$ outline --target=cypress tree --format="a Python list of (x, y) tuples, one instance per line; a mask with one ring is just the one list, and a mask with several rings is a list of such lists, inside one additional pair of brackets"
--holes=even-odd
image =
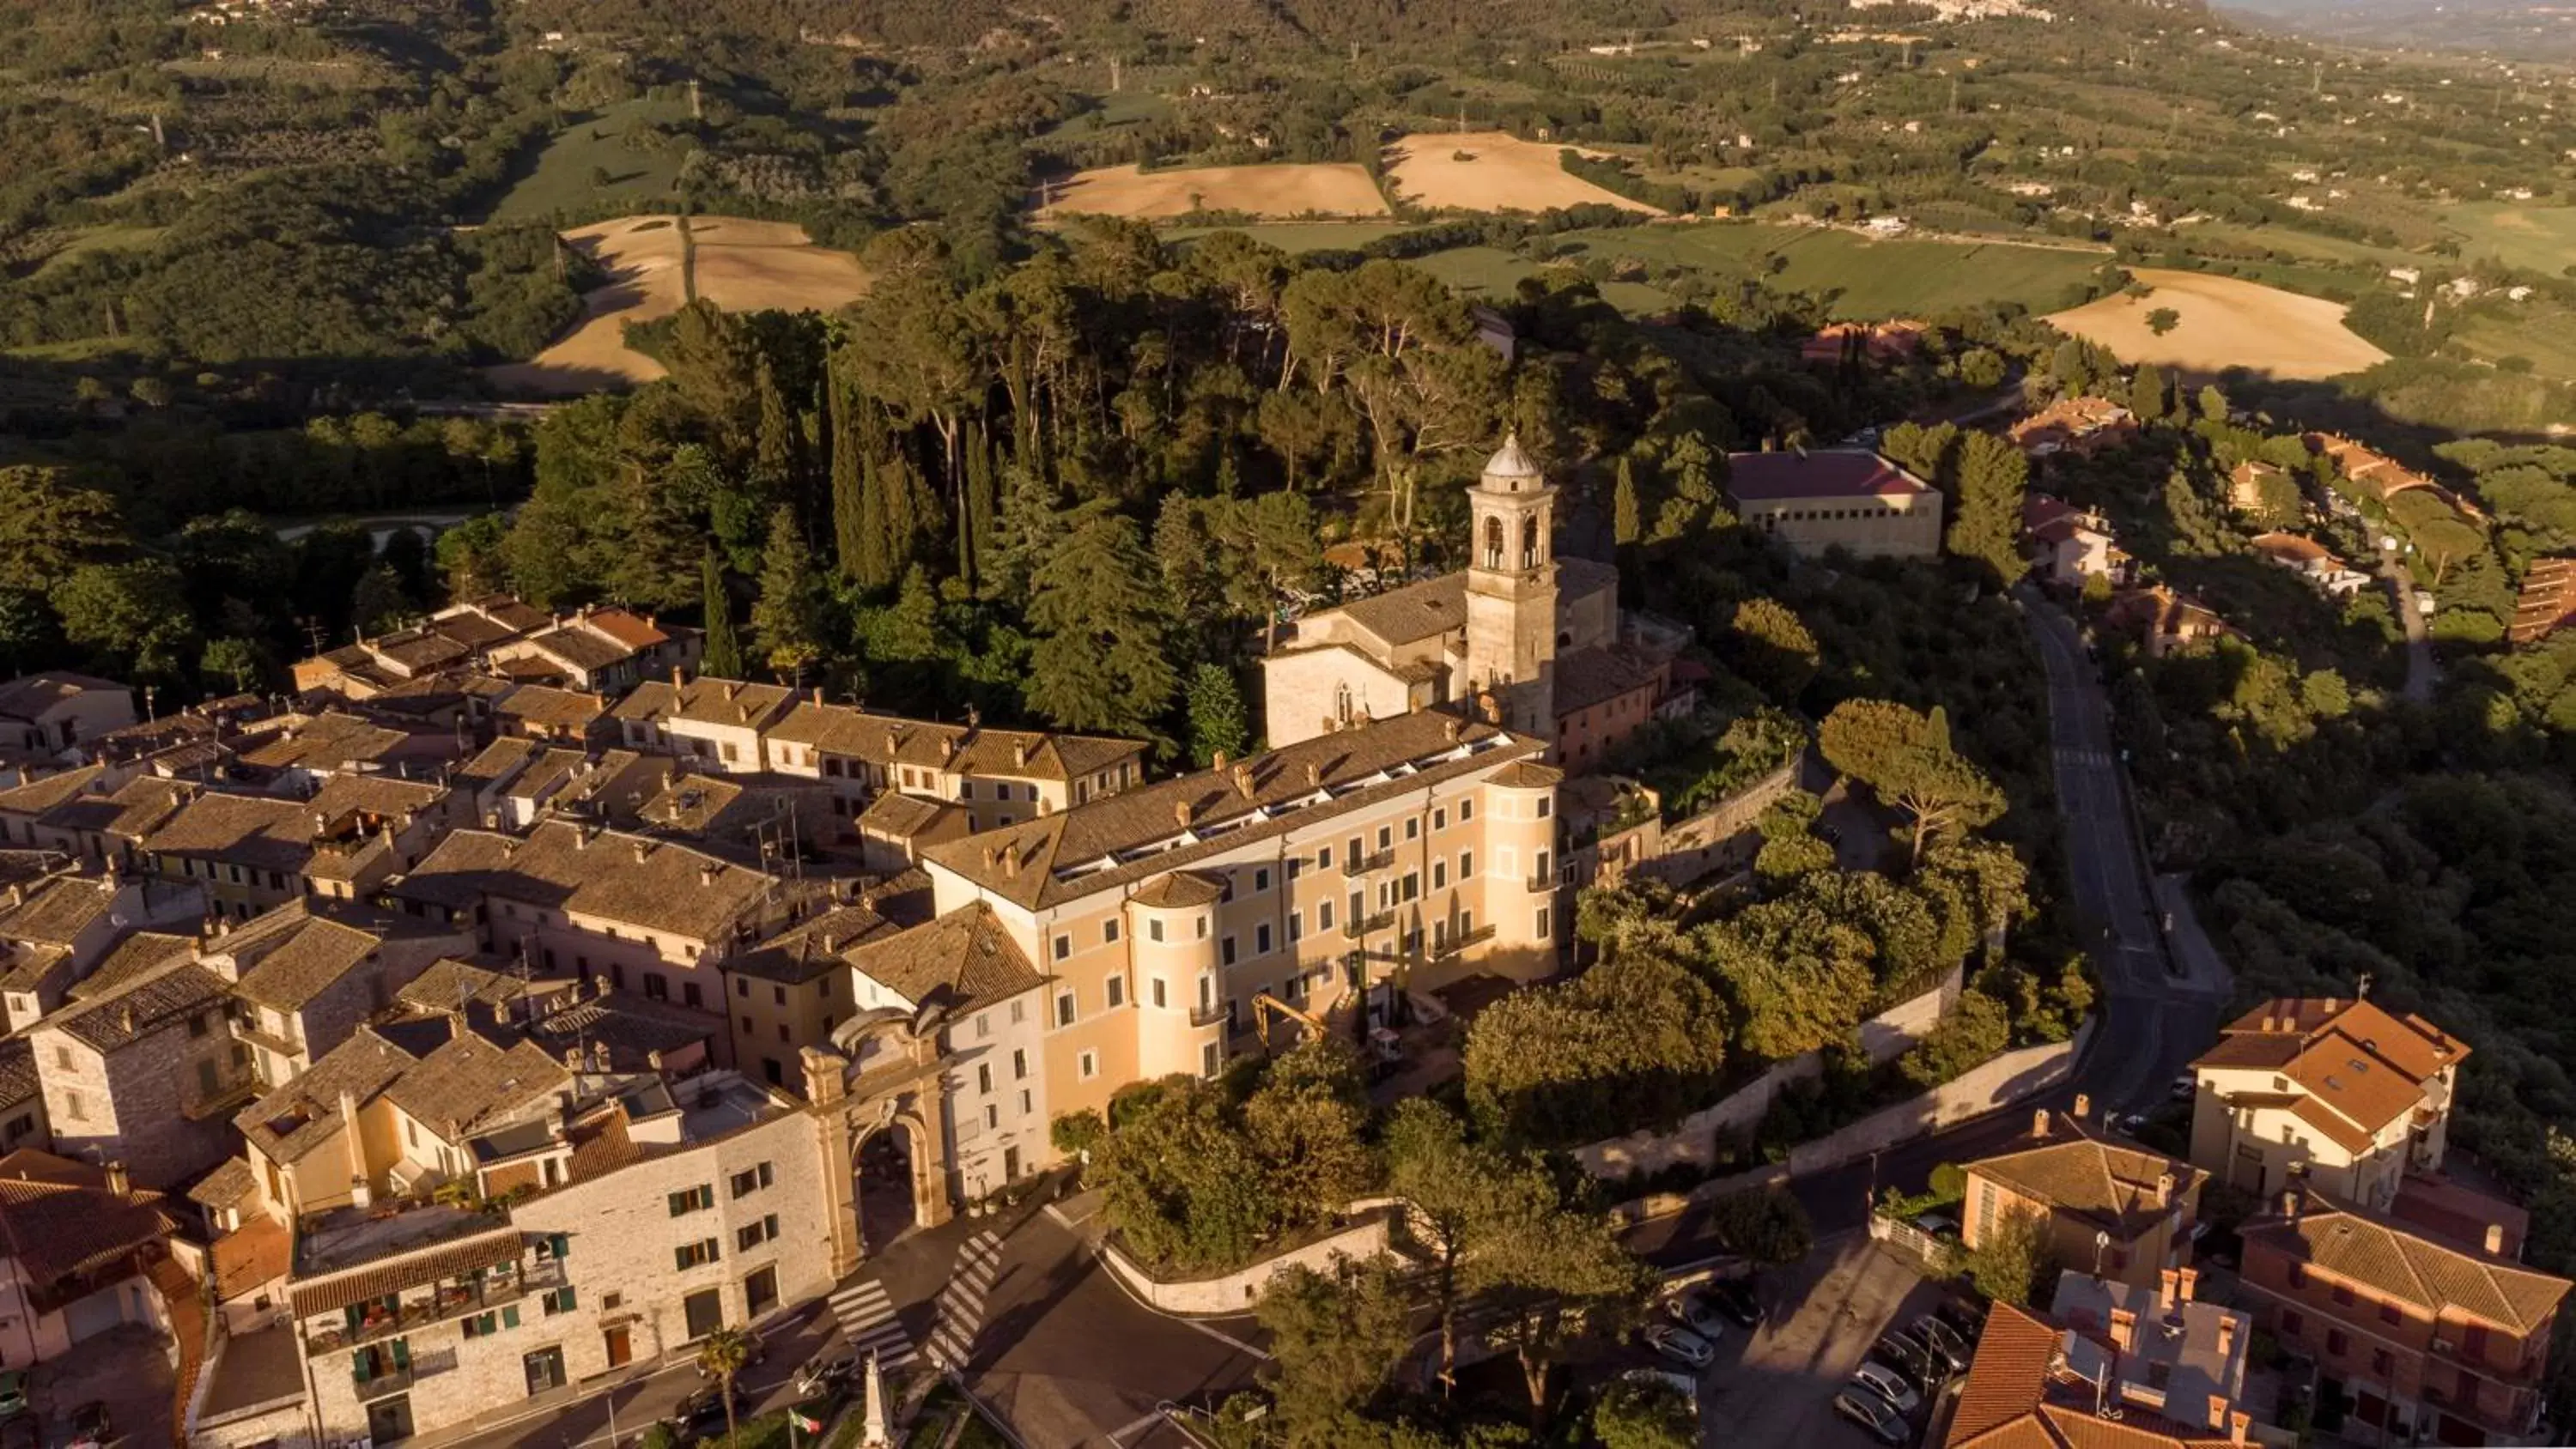
[(826, 382), (830, 435), (830, 475), (835, 561), (842, 575), (868, 588), (876, 585), (871, 579), (865, 475), (871, 461), (857, 434), (848, 387), (836, 376)]
[(759, 594), (751, 618), (765, 661), (776, 675), (799, 682), (807, 671), (821, 661), (825, 648), (821, 581), (815, 571), (809, 549), (791, 507), (781, 504), (773, 510), (764, 555)]
[(705, 617), (705, 643), (701, 666), (702, 674), (738, 680), (745, 674), (741, 645), (732, 621), (730, 602), (715, 555), (710, 551), (703, 556), (702, 571)]
[(1641, 535), (1640, 507), (1630, 459), (1623, 455), (1618, 464), (1614, 502), (1614, 542), (1623, 549), (1636, 545)]

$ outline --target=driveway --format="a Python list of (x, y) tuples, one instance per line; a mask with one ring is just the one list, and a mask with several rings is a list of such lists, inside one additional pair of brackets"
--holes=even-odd
[(174, 1442), (171, 1430), (174, 1385), (169, 1342), (161, 1332), (131, 1323), (85, 1341), (69, 1354), (38, 1366), (32, 1376), (32, 1405), (45, 1427), (47, 1443), (68, 1443), (71, 1414), (80, 1406), (93, 1400), (107, 1404), (116, 1449), (166, 1449)]
[(1930, 1310), (1943, 1296), (1904, 1256), (1872, 1242), (1864, 1232), (1849, 1232), (1826, 1239), (1800, 1264), (1765, 1275), (1760, 1288), (1767, 1321), (1749, 1332), (1730, 1328), (1700, 1389), (1704, 1444), (1796, 1445), (1800, 1449), (1877, 1449), (1873, 1438), (1835, 1413), (1830, 1400), (1886, 1327)]

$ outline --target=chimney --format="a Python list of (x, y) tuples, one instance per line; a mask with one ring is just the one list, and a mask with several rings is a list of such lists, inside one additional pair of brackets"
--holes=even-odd
[(2244, 1411), (2231, 1411), (2229, 1415), (2229, 1435), (2232, 1443), (2241, 1444), (2248, 1442), (2251, 1419), (2250, 1414)]
[(2155, 1185), (2154, 1196), (2155, 1205), (2161, 1208), (2169, 1205), (2176, 1183), (2175, 1176), (2169, 1171), (2160, 1174)]
[(1002, 868), (1005, 879), (1015, 879), (1019, 862), (1018, 851), (1006, 847), (1002, 852)]
[(679, 688), (685, 683), (682, 669), (676, 662), (672, 667), (670, 681), (674, 688)]
[(2113, 1308), (2110, 1318), (2110, 1335), (2116, 1348), (2124, 1354), (2134, 1352), (2136, 1340), (2136, 1314), (2127, 1308)]
[(1254, 796), (1256, 787), (1254, 773), (1248, 765), (1237, 765), (1232, 772), (1232, 781), (1237, 792), (1245, 798), (1249, 799)]
[(2079, 1123), (2091, 1115), (2089, 1094), (2078, 1092), (2074, 1098), (2072, 1112), (2072, 1119)]
[[(2224, 1433), (2227, 1428), (2229, 1401), (2225, 1395), (2213, 1393), (2207, 1397), (2207, 1425), (2213, 1432)], [(2223, 1324), (2232, 1324), (2232, 1320), (2223, 1320)]]
[(662, 1074), (664, 1067), (663, 1054), (658, 1048), (647, 1052), (647, 1064), (649, 1069), (657, 1075)]
[(719, 872), (719, 866), (713, 862), (701, 863), (699, 871), (699, 879), (702, 887), (712, 887), (716, 882)]
[(2218, 1322), (2216, 1341), (2216, 1350), (2222, 1360), (2228, 1358), (2233, 1351), (2237, 1320), (2233, 1314), (2222, 1314)]
[(129, 1035), (137, 1029), (137, 1019), (135, 1011), (131, 1003), (121, 1006), (119, 1015), (121, 1030)]
[(2501, 1256), (2505, 1253), (2504, 1238), (2504, 1229), (2501, 1224), (2491, 1223), (2485, 1227), (2483, 1243), (2485, 1251), (2491, 1256)]
[(737, 704), (736, 709), (738, 723), (747, 723), (752, 715), (748, 704)]
[(721, 682), (720, 687), (723, 700), (729, 703), (734, 700), (741, 687), (741, 682), (733, 680), (726, 680)]
[(1459, 742), (1463, 734), (1463, 721), (1453, 716), (1444, 721), (1443, 728), (1444, 741), (1453, 745)]
[(2159, 1281), (2159, 1302), (2161, 1311), (2171, 1313), (2181, 1301), (2177, 1270), (2170, 1268), (2160, 1270)]
[(130, 1180), (126, 1169), (121, 1161), (109, 1161), (104, 1168), (106, 1192), (121, 1198), (130, 1193)]
[(2050, 1126), (2050, 1114), (2046, 1108), (2034, 1109), (2032, 1125), (2032, 1136), (2042, 1138), (2048, 1137)]
[(824, 688), (819, 684), (813, 688), (811, 696), (812, 702), (817, 706), (824, 705)]
[(2302, 1209), (2302, 1196), (2296, 1185), (2283, 1190), (2278, 1197), (2279, 1215), (2289, 1221), (2294, 1222), (2299, 1219)]
[(1223, 771), (1228, 767), (1229, 757), (1226, 751), (1218, 750), (1213, 753), (1211, 769), (1217, 771)]
[(1013, 750), (1014, 768), (1024, 768), (1028, 763), (1033, 747), (1031, 740), (1024, 738), (1015, 743)]
[(1185, 799), (1175, 802), (1175, 817), (1178, 824), (1186, 829), (1193, 823), (1193, 808), (1190, 802)]
[(2200, 1275), (2197, 1269), (2185, 1267), (2178, 1270), (2178, 1289), (2181, 1301), (2187, 1303), (2195, 1301), (2197, 1281)]
[(1305, 767), (1305, 783), (1310, 788), (1319, 788), (1321, 781), (1321, 772), (1319, 763), (1309, 761)]
[(895, 757), (899, 750), (899, 735), (889, 728), (884, 737), (885, 752), (890, 761)]

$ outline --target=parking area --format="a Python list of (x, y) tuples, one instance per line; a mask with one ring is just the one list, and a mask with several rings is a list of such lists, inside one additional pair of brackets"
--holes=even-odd
[[(1704, 1444), (1779, 1444), (1811, 1449), (1865, 1449), (1878, 1443), (1867, 1430), (1837, 1415), (1831, 1401), (1885, 1330), (1930, 1311), (1947, 1295), (1921, 1278), (1911, 1260), (1856, 1231), (1828, 1238), (1801, 1264), (1763, 1274), (1756, 1286), (1764, 1321), (1750, 1330), (1727, 1325), (1712, 1365), (1698, 1377)], [(1916, 1440), (1936, 1405), (1928, 1402), (1912, 1415)]]
[(42, 1424), (47, 1445), (70, 1442), (72, 1417), (85, 1403), (104, 1403), (110, 1416), (110, 1443), (118, 1449), (168, 1449), (172, 1442), (171, 1425), (173, 1378), (168, 1341), (158, 1331), (139, 1325), (126, 1325), (82, 1342), (71, 1352), (34, 1368), (30, 1403)]

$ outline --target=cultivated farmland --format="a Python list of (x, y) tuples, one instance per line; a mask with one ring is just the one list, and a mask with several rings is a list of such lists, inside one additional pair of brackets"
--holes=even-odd
[[(2046, 319), (2063, 330), (2102, 343), (2127, 362), (2151, 362), (2202, 377), (2238, 366), (2276, 378), (2314, 380), (2366, 369), (2387, 358), (2386, 353), (2344, 327), (2342, 304), (2298, 295), (2235, 278), (2199, 273), (2140, 268), (2132, 276), (2154, 289), (2144, 300), (2118, 293)], [(2178, 314), (2178, 325), (2159, 338), (2147, 324), (2150, 314), (2166, 307)]]
[(1042, 219), (1087, 214), (1144, 219), (1174, 218), (1201, 211), (1219, 211), (1274, 218), (1309, 216), (1374, 217), (1387, 215), (1390, 209), (1365, 168), (1349, 163), (1283, 164), (1205, 167), (1145, 171), (1133, 164), (1087, 170), (1051, 186), (1039, 213)]
[(1565, 239), (1586, 256), (1697, 268), (1719, 276), (1751, 270), (1764, 276), (1770, 286), (1813, 293), (1826, 299), (1834, 317), (1853, 320), (1872, 320), (2012, 301), (2038, 311), (2063, 305), (2109, 257), (2071, 248), (1902, 238), (1879, 241), (1839, 229), (1742, 222), (1716, 222), (1571, 233)]
[(1588, 204), (1606, 205), (1647, 214), (1662, 214), (1653, 207), (1618, 195), (1564, 171), (1557, 145), (1526, 141), (1499, 131), (1414, 134), (1405, 137), (1386, 151), (1388, 171), (1398, 194), (1411, 204), (1430, 209), (1533, 213)]
[[(635, 216), (564, 232), (565, 239), (595, 259), (611, 279), (584, 297), (585, 317), (571, 332), (528, 362), (490, 368), (492, 380), (506, 389), (552, 395), (568, 395), (657, 379), (666, 373), (658, 362), (625, 346), (622, 326), (670, 315), (687, 301), (680, 222), (672, 216)], [(729, 310), (832, 310), (857, 298), (864, 288), (864, 274), (850, 254), (817, 246), (793, 223), (702, 216), (689, 221), (696, 295)]]

